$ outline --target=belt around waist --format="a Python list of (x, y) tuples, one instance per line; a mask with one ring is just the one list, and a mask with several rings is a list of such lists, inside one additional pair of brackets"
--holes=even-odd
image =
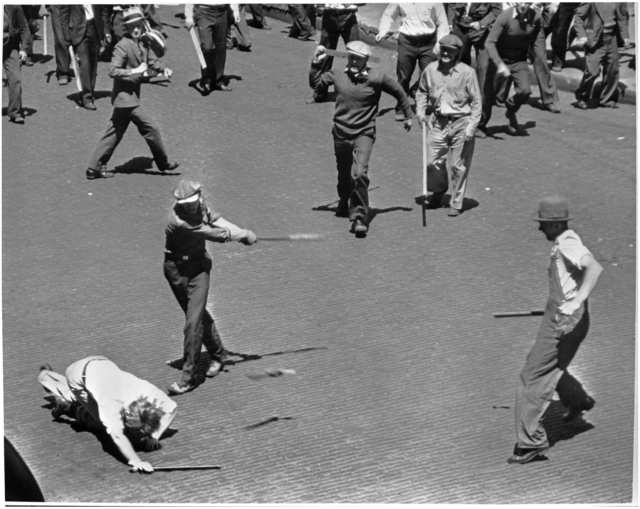
[(419, 34), (411, 35), (401, 32), (400, 33), (400, 34), (409, 39), (416, 40), (430, 40), (435, 38), (436, 36), (436, 32), (435, 32), (428, 34)]
[(180, 262), (198, 259), (204, 257), (204, 253), (200, 253), (185, 255), (176, 255), (172, 253), (168, 253), (164, 252), (165, 260), (169, 261)]
[(455, 121), (456, 120), (464, 117), (468, 117), (470, 115), (465, 114), (461, 115), (444, 115), (436, 113), (435, 112), (435, 116), (437, 120)]

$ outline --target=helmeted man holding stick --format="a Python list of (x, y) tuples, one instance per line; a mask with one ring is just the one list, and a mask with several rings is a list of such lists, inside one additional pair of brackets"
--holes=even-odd
[[(475, 71), (469, 66), (459, 61), (459, 54), (463, 44), (459, 37), (450, 33), (439, 40), (440, 50), (438, 61), (428, 65), (420, 78), (418, 91), (416, 95), (416, 108), (418, 119), (424, 129), (429, 129), (427, 138), (428, 154), (427, 179), (429, 196), (422, 198), (428, 201), (428, 208), (440, 208), (442, 197), (448, 188), (448, 177), (446, 165), (447, 154), (451, 149), (451, 196), (449, 217), (457, 217), (462, 211), (464, 196), (475, 144), (475, 131), (481, 119), (481, 96)], [(432, 117), (427, 122), (427, 116), (430, 112)]]
[(508, 463), (527, 463), (548, 450), (549, 444), (542, 422), (543, 417), (556, 390), (567, 411), (563, 418), (565, 422), (573, 421), (583, 412), (593, 408), (595, 401), (586, 392), (578, 380), (570, 375), (567, 368), (587, 334), (589, 326), (588, 298), (597, 283), (603, 269), (575, 232), (568, 227), (570, 216), (566, 199), (559, 197), (550, 197), (541, 200), (538, 211), (533, 219), (539, 222), (539, 228), (553, 244), (549, 272), (550, 292), (537, 338), (528, 356), (518, 381), (515, 407), (516, 443), (513, 455), (508, 459)]
[(346, 69), (322, 71), (322, 63), (327, 54), (323, 45), (318, 46), (311, 64), (309, 79), (310, 86), (315, 89), (334, 85), (337, 94), (334, 118), (333, 136), (338, 175), (337, 191), (339, 196), (338, 215), (343, 217), (348, 216), (353, 223), (353, 231), (358, 236), (365, 236), (368, 230), (368, 212), (369, 208), (368, 191), (369, 182), (368, 165), (376, 134), (376, 119), (380, 97), (383, 91), (393, 96), (401, 106), (405, 115), (404, 128), (409, 131), (413, 122), (413, 116), (408, 99), (398, 82), (385, 74), (373, 71), (366, 66), (371, 53), (369, 46), (361, 41), (352, 41), (347, 44), (348, 60)]
[(221, 243), (232, 241), (238, 241), (249, 246), (258, 240), (252, 231), (240, 228), (226, 220), (210, 209), (202, 196), (200, 183), (190, 180), (182, 180), (173, 192), (176, 201), (169, 212), (166, 234), (164, 274), (178, 302), (185, 313), (183, 371), (181, 381), (172, 383), (168, 388), (169, 394), (183, 394), (194, 389), (196, 385), (196, 373), (203, 341), (213, 361), (206, 375), (213, 378), (220, 372), (228, 355), (219, 336), (214, 320), (206, 309), (212, 260), (206, 250), (205, 241)]
[(42, 367), (37, 380), (54, 396), (56, 405), (52, 411), (52, 416), (56, 419), (64, 415), (74, 419), (88, 429), (94, 431), (106, 431), (134, 471), (151, 474), (154, 470), (151, 464), (141, 460), (135, 451), (132, 442), (141, 444), (148, 452), (160, 448), (159, 440), (175, 418), (178, 405), (159, 389), (150, 383), (119, 369), (117, 365), (104, 356), (92, 356), (77, 361), (68, 367), (64, 376), (54, 372), (48, 364)]
[(173, 170), (179, 166), (178, 162), (169, 160), (158, 126), (146, 113), (140, 104), (140, 90), (142, 78), (152, 72), (161, 73), (169, 79), (172, 75), (173, 71), (165, 66), (156, 56), (153, 50), (142, 40), (144, 16), (139, 8), (135, 7), (125, 10), (124, 21), (127, 32), (114, 48), (109, 73), (114, 80), (112, 95), (113, 113), (106, 131), (95, 150), (86, 172), (87, 179), (110, 178), (114, 174), (103, 169), (111, 157), (131, 122), (135, 124), (151, 150), (158, 169), (163, 172)]

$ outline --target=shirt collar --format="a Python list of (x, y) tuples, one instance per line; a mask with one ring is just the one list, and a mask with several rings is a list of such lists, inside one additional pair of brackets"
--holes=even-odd
[[(535, 17), (535, 10), (533, 13), (533, 8), (530, 6), (525, 14), (524, 18), (525, 22), (529, 23), (531, 19), (532, 22), (534, 15)], [(513, 8), (513, 12), (512, 19), (514, 19), (518, 16), (516, 7), (515, 6), (511, 8)]]
[[(459, 66), (460, 62), (461, 63), (459, 59), (455, 64), (455, 65), (451, 67), (450, 72), (450, 73), (457, 72), (457, 73), (461, 72)], [(440, 66), (438, 64), (438, 70), (440, 70)]]

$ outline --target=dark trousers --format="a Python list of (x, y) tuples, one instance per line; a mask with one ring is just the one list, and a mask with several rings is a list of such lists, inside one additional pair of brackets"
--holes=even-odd
[(65, 42), (60, 21), (60, 5), (49, 5), (54, 39), (54, 45), (56, 64), (56, 75), (59, 77), (63, 75), (71, 76), (71, 63), (69, 49), (69, 45)]
[(369, 210), (368, 189), (370, 180), (368, 176), (368, 165), (375, 139), (375, 129), (351, 139), (341, 138), (334, 127), (333, 134), (335, 155), (337, 164), (338, 178), (337, 190), (340, 198), (344, 200), (349, 200), (349, 217), (351, 221), (359, 219), (366, 223)]
[(552, 29), (551, 44), (554, 61), (558, 61), (563, 65), (565, 63), (570, 26), (579, 3), (560, 3), (552, 22)]
[(291, 15), (294, 24), (289, 35), (291, 37), (296, 37), (307, 38), (313, 36), (316, 32), (315, 25), (316, 21), (315, 6), (314, 4), (288, 4), (289, 14)]
[[(480, 127), (486, 127), (490, 120), (492, 115), (492, 107), (497, 97), (501, 101), (505, 102), (506, 106), (514, 112), (518, 111), (522, 104), (526, 103), (531, 93), (531, 87), (529, 81), (529, 67), (526, 61), (511, 63), (505, 62), (511, 73), (510, 77), (505, 77), (497, 74), (497, 68), (494, 62), (490, 61), (488, 66), (484, 89), (483, 104), (483, 112)], [(512, 83), (515, 89), (513, 97), (507, 99)]]
[(617, 101), (619, 94), (617, 89), (619, 80), (619, 56), (616, 33), (604, 33), (599, 41), (594, 48), (586, 51), (586, 66), (582, 81), (575, 93), (577, 99), (587, 102), (590, 100), (595, 82), (600, 73), (600, 66), (602, 66), (603, 73), (602, 86), (599, 99), (599, 103), (605, 103), (609, 101)]
[(78, 59), (78, 67), (82, 89), (82, 100), (84, 104), (93, 102), (94, 98), (94, 92), (97, 72), (100, 43), (96, 29), (93, 21), (87, 21), (85, 35), (79, 44), (74, 45), (74, 51)]
[(227, 11), (223, 11), (211, 14), (205, 14), (196, 10), (194, 14), (194, 21), (197, 27), (202, 51), (207, 65), (207, 69), (203, 71), (203, 78), (210, 79), (213, 87), (216, 88), (224, 85), (224, 72), (226, 61), (227, 46), (226, 43), (228, 27), (228, 15)]
[[(436, 33), (422, 36), (410, 36), (400, 33), (398, 36), (398, 45), (397, 66), (396, 70), (398, 82), (408, 96), (410, 92), (410, 82), (417, 63), (421, 75), (428, 64), (436, 60), (433, 50), (436, 42)], [(400, 104), (396, 104), (396, 111), (401, 112)]]
[(542, 104), (548, 104), (559, 101), (559, 97), (555, 81), (550, 71), (547, 60), (547, 56), (546, 43), (540, 39), (536, 39), (534, 46), (529, 53), (529, 58), (533, 64), (534, 71), (540, 92)]
[(200, 354), (203, 342), (212, 359), (223, 360), (226, 355), (222, 342), (213, 319), (206, 309), (210, 277), (211, 261), (207, 256), (192, 260), (176, 262), (169, 260), (164, 261), (164, 274), (178, 302), (185, 314), (184, 337), (184, 359), (182, 379), (186, 383), (195, 384), (196, 371), (199, 363)]
[(542, 421), (543, 416), (552, 400), (554, 390), (558, 393), (561, 402), (565, 407), (576, 406), (580, 407), (586, 402), (588, 395), (581, 384), (568, 371), (568, 367), (589, 330), (589, 314), (587, 308), (582, 308), (570, 316), (561, 315), (560, 321), (556, 321), (557, 311), (556, 305), (550, 302), (547, 306), (536, 340), (527, 358), (517, 383), (515, 412), (517, 447), (525, 449), (543, 447), (549, 445)]
[(269, 25), (268, 24), (265, 19), (262, 6), (261, 4), (246, 4), (245, 7), (248, 7), (252, 14), (253, 18), (254, 26), (257, 28), (262, 28)]
[(39, 29), (39, 25), (36, 19), (28, 17), (25, 12), (25, 17), (27, 17), (27, 24), (29, 29), (29, 38), (28, 36), (29, 41), (27, 45), (23, 49), (27, 54), (27, 61), (31, 61), (33, 54), (33, 47), (35, 39), (36, 34)]
[(251, 47), (251, 40), (250, 31), (246, 21), (245, 5), (241, 3), (239, 7), (240, 15), (240, 21), (236, 24), (233, 18), (233, 13), (230, 9), (228, 12), (229, 16), (228, 20), (229, 28), (227, 38), (228, 47), (233, 47), (233, 37), (232, 33), (235, 29), (237, 41), (239, 47), (247, 49)]
[(168, 159), (159, 129), (155, 123), (140, 106), (129, 108), (114, 108), (112, 116), (108, 123), (107, 130), (99, 142), (90, 161), (88, 168), (94, 170), (100, 170), (102, 165), (106, 165), (113, 153), (125, 134), (130, 122), (134, 123), (150, 148), (157, 166), (160, 170), (168, 165)]
[(3, 45), (3, 67), (7, 80), (9, 100), (7, 110), (9, 118), (16, 118), (22, 116), (22, 94), (21, 71), (21, 63), (19, 57), (20, 45), (19, 40), (15, 39)]
[[(325, 10), (323, 14), (321, 35), (319, 44), (328, 49), (336, 49), (341, 36), (345, 46), (351, 41), (359, 40), (359, 30), (355, 13), (338, 14)], [(321, 72), (324, 73), (332, 69), (333, 57), (328, 56), (322, 61)], [(314, 97), (320, 100), (324, 99), (328, 92), (328, 87), (320, 87), (314, 90)]]

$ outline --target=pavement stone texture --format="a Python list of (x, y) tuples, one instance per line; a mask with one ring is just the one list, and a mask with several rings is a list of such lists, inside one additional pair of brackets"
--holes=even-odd
[[(574, 110), (572, 95), (561, 93), (560, 116), (525, 105), (517, 115), (528, 136), (508, 137), (503, 110), (497, 107), (489, 129), (495, 137), (477, 141), (464, 214), (452, 220), (444, 209), (428, 211), (426, 228), (414, 199), (422, 189), (422, 134), (417, 127), (407, 134), (393, 117), (393, 98), (383, 96), (371, 166), (373, 220), (368, 237), (356, 240), (346, 219), (336, 218), (335, 164), (331, 134), (333, 103), (308, 105), (307, 69), (315, 44), (286, 38), (287, 24), (273, 20), (271, 32), (252, 30), (253, 52), (229, 51), (226, 70), (235, 91), (202, 97), (188, 84), (199, 77), (198, 61), (178, 15), (183, 6), (163, 5), (160, 10), (170, 46), (164, 61), (175, 71), (171, 82), (143, 86), (142, 104), (158, 122), (171, 157), (181, 161), (180, 169), (167, 175), (155, 169), (146, 144), (132, 125), (108, 167), (117, 173), (111, 180), (87, 181), (83, 172), (110, 115), (108, 64), (99, 63), (97, 112), (76, 108), (73, 85), (56, 85), (53, 60), (23, 69), (24, 103), (31, 113), (23, 127), (2, 121), (3, 365), (5, 433), (31, 468), (48, 502), (55, 503), (487, 503), (630, 503), (633, 497), (635, 440), (636, 108)], [(171, 191), (181, 177), (201, 180), (211, 205), (226, 218), (261, 235), (314, 232), (326, 235), (323, 243), (259, 242), (251, 247), (234, 244), (208, 246), (214, 261), (209, 302), (228, 350), (261, 354), (291, 352), (236, 364), (177, 400), (176, 434), (163, 440), (163, 449), (141, 456), (155, 465), (220, 464), (223, 470), (132, 475), (107, 442), (63, 419), (54, 422), (36, 376), (41, 363), (49, 362), (59, 373), (78, 358), (103, 353), (124, 369), (163, 388), (181, 375), (164, 363), (181, 355), (183, 315), (162, 275), (165, 215), (172, 203)], [(576, 229), (605, 270), (591, 300), (592, 327), (571, 368), (598, 402), (585, 419), (570, 427), (561, 423), (562, 406), (554, 400), (544, 421), (553, 445), (545, 460), (522, 466), (506, 464), (514, 444), (513, 409), (516, 379), (539, 327), (540, 317), (493, 319), (492, 311), (542, 309), (546, 300), (550, 246), (531, 218), (540, 198), (550, 194), (567, 195)], [(391, 51), (374, 48), (381, 69), (394, 76), (394, 59)], [(297, 374), (255, 379), (269, 369), (291, 369)]]

